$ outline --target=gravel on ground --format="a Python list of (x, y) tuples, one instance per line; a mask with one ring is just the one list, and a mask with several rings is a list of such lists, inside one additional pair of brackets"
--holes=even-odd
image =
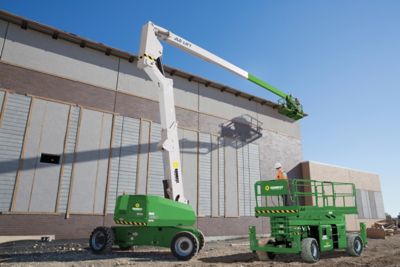
[(227, 265), (236, 266), (320, 266), (328, 267), (333, 266), (347, 267), (351, 266), (400, 266), (400, 234), (386, 238), (385, 240), (369, 239), (369, 244), (361, 257), (349, 257), (344, 250), (330, 253), (322, 253), (320, 262), (313, 264), (308, 264), (303, 262), (299, 255), (279, 255), (272, 261), (259, 261), (257, 256), (249, 250), (248, 239), (238, 239), (223, 241), (210, 241), (197, 256), (186, 262), (178, 261), (172, 256), (169, 249), (153, 247), (136, 247), (129, 251), (121, 251), (116, 248), (110, 253), (105, 255), (97, 255), (90, 252), (87, 240), (56, 240), (51, 242), (25, 241), (12, 242), (0, 245), (0, 266), (64, 266), (84, 267), (107, 266), (221, 266)]

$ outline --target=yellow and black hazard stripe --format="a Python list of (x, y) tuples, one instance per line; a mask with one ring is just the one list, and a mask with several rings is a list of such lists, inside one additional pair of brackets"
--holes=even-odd
[(144, 57), (146, 57), (150, 59), (151, 60), (156, 61), (156, 58), (154, 58), (151, 56), (147, 54), (144, 54)]
[(120, 220), (115, 220), (115, 223), (118, 224), (130, 225), (139, 226), (145, 226), (148, 224), (144, 222), (131, 222)]
[(292, 213), (297, 213), (297, 210), (256, 210), (256, 213), (261, 214), (275, 214)]

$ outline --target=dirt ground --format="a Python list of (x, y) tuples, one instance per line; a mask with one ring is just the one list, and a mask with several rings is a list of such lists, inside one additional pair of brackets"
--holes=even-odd
[(368, 247), (360, 258), (348, 257), (344, 251), (338, 251), (334, 253), (322, 253), (320, 262), (313, 264), (305, 264), (298, 255), (279, 255), (272, 261), (258, 261), (257, 257), (249, 251), (247, 239), (208, 242), (203, 250), (195, 257), (191, 261), (185, 262), (176, 261), (168, 249), (163, 249), (148, 247), (138, 247), (131, 251), (119, 251), (115, 249), (111, 254), (103, 255), (95, 255), (90, 252), (86, 241), (54, 241), (46, 243), (31, 241), (17, 242), (0, 245), (0, 266), (73, 266), (77, 267), (90, 266), (222, 266), (226, 265), (237, 266), (332, 266), (346, 267), (351, 266), (400, 266), (400, 235), (396, 235), (383, 240), (376, 240), (370, 239)]

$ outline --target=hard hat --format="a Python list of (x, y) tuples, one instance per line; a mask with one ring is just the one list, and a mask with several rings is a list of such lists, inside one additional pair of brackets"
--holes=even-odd
[(276, 164), (275, 162), (275, 169), (282, 168), (282, 167), (281, 163), (277, 162)]

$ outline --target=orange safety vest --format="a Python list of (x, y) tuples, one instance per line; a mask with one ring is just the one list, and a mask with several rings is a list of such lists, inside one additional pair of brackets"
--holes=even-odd
[(278, 169), (276, 177), (276, 179), (280, 180), (287, 179), (287, 175), (286, 174), (282, 169), (281, 167), (280, 169)]

